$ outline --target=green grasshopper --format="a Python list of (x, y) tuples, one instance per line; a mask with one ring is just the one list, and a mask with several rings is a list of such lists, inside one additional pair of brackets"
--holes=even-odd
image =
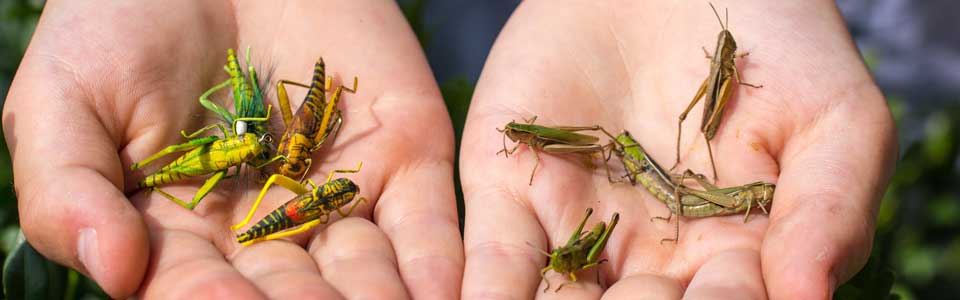
[[(602, 153), (612, 145), (598, 145), (599, 137), (577, 133), (577, 131), (601, 131), (611, 138), (614, 137), (599, 125), (591, 126), (560, 126), (550, 127), (533, 124), (537, 117), (535, 116), (529, 120), (524, 120), (526, 124), (518, 123), (511, 121), (502, 129), (496, 129), (504, 135), (503, 148), (497, 154), (504, 153), (506, 157), (515, 152), (521, 144), (527, 144), (533, 151), (536, 161), (530, 176), (529, 185), (532, 185), (533, 176), (541, 161), (537, 150), (549, 153), (570, 153), (585, 154)], [(508, 151), (505, 142), (508, 137), (517, 144)], [(608, 179), (610, 173), (607, 168)]]
[[(656, 198), (666, 204), (670, 210), (670, 216), (654, 218), (669, 221), (673, 215), (692, 217), (705, 217), (727, 215), (744, 212), (744, 222), (747, 222), (751, 210), (755, 204), (766, 213), (766, 206), (772, 202), (775, 189), (775, 184), (763, 182), (756, 182), (740, 186), (725, 188), (718, 188), (707, 182), (703, 175), (695, 174), (688, 169), (679, 179), (670, 175), (652, 159), (629, 133), (625, 131), (616, 137), (616, 146), (613, 152), (620, 158), (624, 165), (631, 183), (639, 182)], [(697, 180), (706, 191), (684, 187), (682, 183), (689, 177)], [(660, 240), (677, 242), (679, 235), (679, 219), (678, 219), (674, 237)]]
[[(593, 212), (592, 208), (588, 208), (585, 217), (571, 236), (566, 245), (555, 249), (550, 254), (537, 249), (543, 254), (549, 257), (549, 265), (541, 270), (540, 275), (547, 284), (543, 291), (545, 292), (550, 289), (550, 284), (545, 275), (549, 270), (553, 270), (559, 273), (566, 273), (572, 282), (576, 282), (577, 278), (575, 272), (593, 267), (607, 260), (598, 260), (598, 259), (606, 244), (619, 219), (619, 213), (614, 213), (608, 226), (603, 222), (596, 224), (592, 231), (586, 232), (582, 231), (587, 220)], [(555, 291), (559, 291), (566, 283), (562, 283)]]
[(725, 24), (721, 20), (714, 6), (710, 4), (723, 30), (719, 34), (713, 57), (703, 48), (706, 57), (711, 60), (711, 69), (709, 75), (704, 81), (688, 106), (679, 116), (676, 152), (676, 160), (672, 170), (680, 163), (680, 141), (682, 125), (688, 114), (702, 97), (704, 101), (704, 109), (700, 129), (705, 139), (713, 173), (713, 179), (717, 180), (717, 173), (710, 142), (715, 135), (721, 121), (725, 106), (731, 97), (735, 86), (730, 83), (735, 79), (738, 84), (760, 89), (763, 85), (755, 85), (741, 81), (739, 73), (735, 63), (735, 58), (740, 58), (748, 55), (749, 53), (736, 54), (737, 46), (732, 34), (728, 29), (729, 19)]

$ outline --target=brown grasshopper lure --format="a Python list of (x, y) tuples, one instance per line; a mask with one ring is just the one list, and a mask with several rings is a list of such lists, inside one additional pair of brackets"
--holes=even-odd
[(741, 81), (740, 75), (735, 63), (735, 59), (748, 55), (750, 53), (736, 54), (737, 46), (732, 34), (728, 29), (729, 19), (725, 24), (721, 20), (714, 6), (710, 4), (723, 30), (719, 34), (713, 57), (704, 48), (703, 50), (707, 58), (711, 60), (711, 66), (710, 73), (700, 86), (693, 99), (679, 116), (676, 152), (676, 160), (672, 170), (680, 163), (680, 141), (682, 125), (688, 114), (702, 97), (704, 101), (704, 107), (700, 129), (705, 139), (713, 173), (713, 179), (717, 180), (717, 172), (710, 142), (715, 135), (720, 124), (724, 109), (729, 101), (736, 86), (731, 84), (734, 79), (737, 84), (761, 89), (762, 85), (755, 85)]
[[(502, 129), (496, 129), (504, 135), (504, 148), (496, 153), (503, 153), (508, 157), (516, 151), (521, 144), (526, 144), (532, 149), (536, 162), (530, 176), (529, 184), (532, 185), (533, 177), (540, 162), (538, 151), (554, 154), (570, 153), (587, 154), (602, 153), (612, 145), (600, 145), (598, 137), (577, 133), (577, 131), (600, 131), (612, 138), (614, 137), (599, 125), (591, 126), (560, 126), (550, 127), (533, 124), (537, 117), (535, 116), (529, 120), (524, 120), (526, 124), (511, 121)], [(512, 149), (508, 150), (506, 146), (506, 137), (517, 143)], [(607, 168), (608, 179), (610, 173)]]
[[(344, 91), (351, 93), (356, 93), (358, 80), (355, 76), (352, 89), (341, 86), (335, 90), (328, 102), (325, 97), (325, 92), (330, 90), (331, 80), (325, 76), (325, 63), (320, 57), (315, 64), (312, 81), (309, 86), (289, 80), (280, 80), (277, 84), (278, 100), (286, 129), (280, 141), (277, 153), (277, 158), (283, 161), (279, 169), (279, 173), (291, 178), (298, 178), (301, 182), (312, 165), (311, 153), (320, 149), (326, 141), (338, 132), (342, 123), (342, 114), (337, 105)], [(286, 90), (285, 83), (308, 88), (308, 92), (302, 104), (294, 115), (292, 112)]]
[[(348, 179), (344, 178), (333, 179), (334, 173), (358, 173), (363, 162), (354, 170), (336, 170), (331, 172), (323, 185), (318, 186), (308, 179), (306, 186), (295, 180), (280, 174), (274, 174), (268, 179), (256, 200), (243, 221), (231, 227), (231, 230), (236, 230), (248, 224), (267, 191), (274, 182), (294, 192), (298, 195), (273, 211), (246, 231), (237, 235), (237, 241), (244, 246), (260, 241), (276, 239), (297, 234), (308, 230), (316, 226), (328, 223), (333, 212), (337, 212), (341, 217), (348, 217), (360, 203), (365, 202), (366, 198), (360, 197), (345, 213), (340, 209), (350, 203), (360, 193), (357, 185)], [(301, 226), (294, 230), (282, 231), (296, 226)]]
[[(671, 214), (667, 217), (654, 217), (668, 222), (673, 215), (691, 217), (706, 217), (728, 215), (744, 212), (744, 222), (747, 222), (751, 210), (755, 205), (766, 213), (766, 206), (772, 202), (775, 189), (775, 184), (763, 182), (756, 182), (740, 186), (725, 188), (718, 188), (707, 182), (703, 176), (688, 170), (678, 178), (670, 175), (654, 161), (628, 132), (625, 131), (616, 137), (616, 147), (614, 151), (624, 165), (631, 183), (640, 183), (656, 198), (668, 206)], [(682, 185), (686, 178), (696, 179), (705, 190), (700, 190), (686, 187)], [(679, 235), (679, 218), (678, 218), (674, 237), (661, 240), (677, 242)]]
[[(591, 231), (583, 233), (582, 231), (587, 220), (593, 211), (592, 208), (588, 208), (585, 217), (571, 236), (566, 245), (555, 249), (551, 253), (547, 253), (540, 250), (541, 253), (549, 257), (549, 265), (541, 270), (540, 275), (547, 284), (543, 291), (545, 292), (550, 289), (550, 284), (545, 275), (549, 270), (553, 270), (559, 273), (566, 273), (572, 282), (576, 282), (577, 278), (575, 272), (596, 266), (606, 260), (598, 260), (598, 259), (606, 244), (619, 219), (619, 213), (614, 213), (611, 218), (609, 226), (603, 222), (598, 223)], [(562, 283), (555, 291), (559, 291), (566, 283)]]

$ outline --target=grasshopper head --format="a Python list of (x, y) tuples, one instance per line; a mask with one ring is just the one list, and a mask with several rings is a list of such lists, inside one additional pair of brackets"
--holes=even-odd
[(775, 184), (763, 182), (754, 192), (754, 196), (758, 205), (766, 212), (766, 207), (773, 201), (773, 197), (775, 190)]
[(549, 262), (550, 267), (554, 270), (561, 273), (569, 273), (578, 270), (582, 264), (583, 257), (579, 257), (579, 252), (566, 247), (556, 248), (551, 254)]

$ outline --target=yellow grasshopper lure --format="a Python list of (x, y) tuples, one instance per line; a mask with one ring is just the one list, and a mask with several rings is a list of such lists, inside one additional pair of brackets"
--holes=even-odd
[[(295, 178), (302, 181), (312, 165), (311, 153), (317, 151), (331, 136), (335, 136), (339, 130), (342, 123), (342, 112), (336, 107), (344, 91), (356, 93), (358, 81), (355, 76), (352, 89), (341, 86), (335, 90), (328, 102), (325, 98), (325, 91), (330, 90), (331, 80), (325, 76), (325, 65), (321, 56), (315, 64), (312, 81), (309, 86), (289, 80), (280, 80), (277, 84), (278, 100), (286, 129), (279, 143), (276, 158), (281, 160), (282, 164), (279, 169), (279, 173), (291, 178)], [(308, 92), (303, 102), (294, 116), (291, 109), (285, 83), (308, 88)]]
[[(331, 172), (323, 185), (318, 186), (308, 179), (306, 186), (295, 180), (280, 174), (274, 174), (268, 179), (256, 200), (243, 221), (231, 227), (231, 230), (236, 230), (248, 224), (266, 193), (272, 184), (276, 183), (294, 192), (298, 195), (273, 211), (250, 228), (236, 236), (237, 241), (244, 246), (260, 241), (276, 239), (297, 234), (308, 230), (315, 226), (328, 223), (333, 212), (337, 212), (341, 217), (348, 217), (356, 207), (367, 199), (360, 197), (345, 213), (340, 209), (350, 203), (360, 193), (357, 185), (348, 179), (344, 178), (333, 179), (334, 173), (352, 173), (359, 172), (362, 163), (354, 170), (335, 170)], [(294, 230), (282, 231), (296, 226), (301, 226)]]
[[(260, 136), (248, 132), (241, 136), (235, 135), (218, 123), (203, 128), (192, 134), (180, 133), (186, 138), (191, 140), (181, 144), (169, 146), (144, 160), (133, 164), (130, 170), (136, 170), (166, 155), (178, 152), (186, 152), (179, 157), (156, 172), (149, 175), (137, 183), (139, 189), (149, 188), (159, 193), (170, 200), (188, 209), (192, 209), (227, 175), (229, 168), (236, 167), (239, 174), (241, 164), (247, 163), (256, 168), (262, 168), (267, 163), (255, 164), (263, 155), (271, 151), (271, 136), (267, 134)], [(186, 202), (161, 190), (158, 186), (175, 182), (188, 177), (200, 176), (213, 173), (201, 187), (190, 202)], [(195, 137), (212, 128), (219, 128), (226, 138), (217, 136)], [(237, 118), (235, 122), (246, 121), (261, 121), (261, 118)], [(269, 118), (269, 107), (266, 115), (263, 119)]]
[[(593, 212), (592, 208), (588, 208), (585, 217), (571, 236), (566, 245), (555, 249), (550, 253), (540, 252), (550, 258), (548, 266), (541, 270), (540, 275), (547, 284), (543, 291), (546, 292), (550, 287), (550, 283), (544, 275), (550, 270), (560, 273), (566, 273), (572, 282), (576, 282), (577, 278), (575, 272), (593, 267), (598, 265), (604, 261), (598, 259), (606, 244), (619, 219), (619, 213), (614, 213), (608, 225), (603, 222), (598, 223), (590, 232), (582, 232), (585, 224), (589, 217)], [(562, 283), (555, 291), (559, 291), (566, 283)]]
[[(532, 124), (538, 118), (535, 116), (529, 120), (523, 120), (527, 123), (510, 122), (502, 129), (496, 129), (503, 134), (504, 142), (503, 149), (497, 152), (497, 154), (503, 153), (508, 157), (516, 151), (521, 144), (526, 144), (532, 149), (536, 162), (530, 176), (529, 184), (532, 185), (533, 177), (540, 162), (538, 151), (542, 151), (553, 154), (562, 153), (590, 154), (601, 153), (610, 145), (604, 146), (599, 144), (599, 137), (577, 133), (577, 131), (601, 131), (608, 136), (614, 138), (607, 131), (600, 126), (557, 126), (551, 127)], [(517, 143), (512, 149), (508, 150), (506, 146), (506, 137)], [(609, 168), (607, 172), (609, 179)]]
[(680, 141), (682, 125), (688, 114), (702, 97), (704, 101), (704, 107), (700, 129), (705, 139), (713, 173), (713, 179), (717, 180), (717, 173), (710, 142), (715, 135), (720, 123), (726, 105), (732, 95), (735, 85), (731, 84), (734, 79), (737, 84), (761, 89), (762, 85), (755, 85), (741, 81), (740, 75), (735, 63), (735, 58), (743, 57), (750, 53), (736, 54), (737, 46), (732, 34), (728, 29), (729, 19), (725, 24), (721, 20), (714, 6), (710, 4), (723, 30), (719, 34), (713, 57), (704, 48), (703, 50), (707, 58), (711, 60), (711, 67), (709, 75), (703, 82), (688, 106), (679, 116), (676, 152), (676, 160), (672, 170), (680, 163)]
[[(616, 147), (614, 151), (623, 163), (631, 183), (640, 183), (656, 198), (668, 206), (671, 214), (667, 217), (655, 217), (653, 218), (669, 221), (673, 215), (689, 217), (704, 217), (728, 215), (744, 212), (744, 222), (746, 222), (753, 206), (758, 207), (766, 213), (766, 207), (772, 202), (775, 189), (774, 184), (759, 181), (745, 185), (725, 188), (718, 188), (707, 182), (703, 175), (695, 174), (688, 169), (680, 178), (669, 174), (654, 161), (628, 132), (625, 131), (616, 137)], [(686, 187), (682, 185), (686, 178), (696, 179), (705, 190), (700, 190)], [(677, 241), (679, 236), (679, 218), (678, 218), (673, 238), (662, 239), (661, 243), (665, 241)]]

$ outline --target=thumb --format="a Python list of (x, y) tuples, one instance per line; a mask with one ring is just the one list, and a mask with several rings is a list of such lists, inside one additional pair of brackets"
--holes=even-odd
[(149, 252), (146, 226), (141, 216), (122, 192), (123, 172), (116, 145), (103, 124), (110, 124), (98, 118), (96, 110), (78, 87), (65, 84), (51, 87), (51, 83), (72, 81), (56, 81), (71, 75), (57, 76), (56, 72), (31, 72), (29, 67), (22, 66), (11, 88), (3, 113), (3, 127), (13, 163), (21, 227), (28, 241), (47, 258), (80, 271), (93, 278), (111, 296), (120, 298), (133, 294), (139, 286), (147, 265)]

